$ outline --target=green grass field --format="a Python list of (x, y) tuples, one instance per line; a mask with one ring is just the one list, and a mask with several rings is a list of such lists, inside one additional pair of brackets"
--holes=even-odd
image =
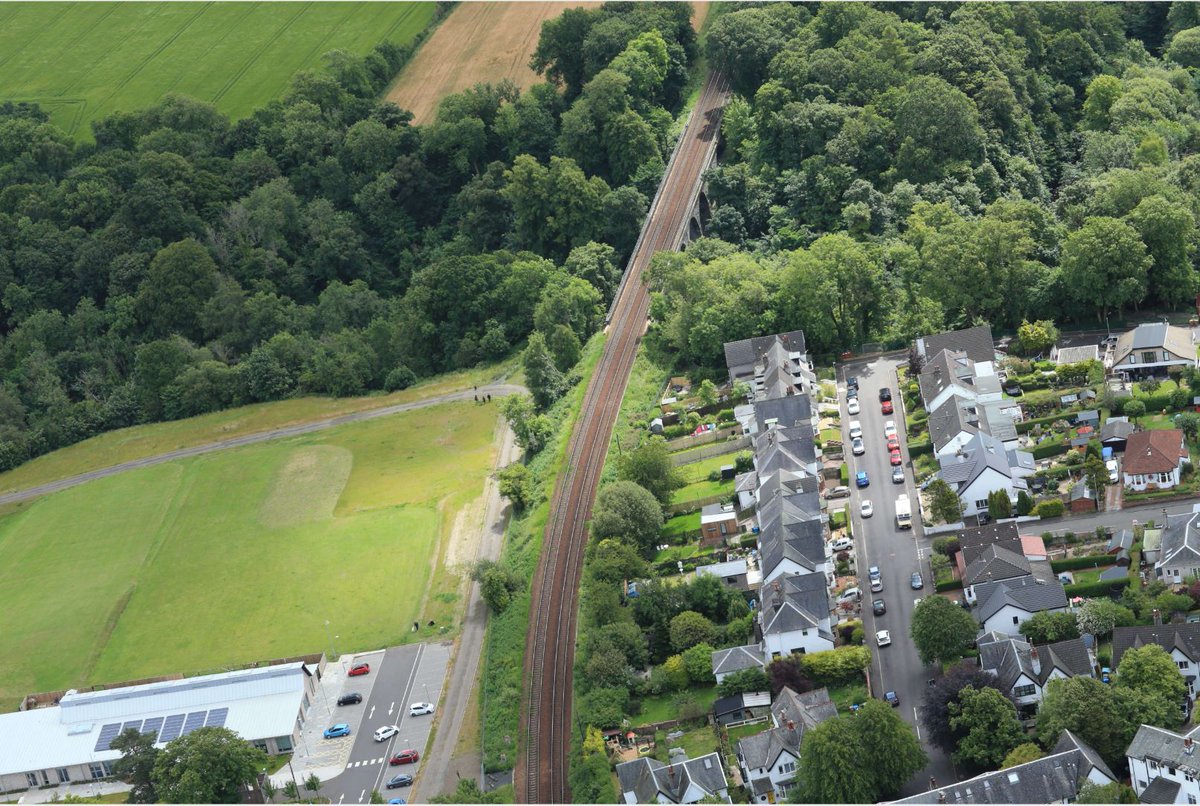
[(22, 694), (168, 673), (216, 670), (223, 666), (328, 649), (324, 621), (329, 619), (339, 653), (412, 640), (411, 623), (420, 616), (430, 578), (438, 580), (429, 596), (453, 595), (458, 580), (438, 571), (439, 537), (448, 532), (456, 510), (480, 494), (492, 463), (496, 407), (456, 403), (138, 470), (89, 483), (12, 508), (0, 521), (0, 607), (6, 627), (0, 631), (0, 706), (12, 706)]
[(34, 101), (51, 114), (54, 123), (80, 138), (91, 138), (89, 122), (116, 111), (148, 107), (170, 92), (211, 102), (236, 120), (280, 95), (295, 72), (318, 65), (323, 54), (336, 48), (362, 54), (380, 41), (409, 42), (431, 21), (436, 6), (432, 2), (398, 3), (150, 2), (22, 3), (0, 5), (0, 100)]

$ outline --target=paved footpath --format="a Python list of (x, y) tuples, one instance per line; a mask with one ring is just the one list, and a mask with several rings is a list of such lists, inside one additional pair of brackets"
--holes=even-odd
[(490, 394), (496, 397), (527, 392), (522, 386), (500, 383), (481, 386), (475, 391), (463, 390), (407, 403), (353, 413), (336, 417), (263, 431), (247, 435), (176, 450), (134, 460), (25, 489), (0, 495), (0, 504), (7, 504), (34, 498), (101, 478), (137, 469), (226, 449), (315, 432), (350, 423), (369, 420), (450, 402), (466, 400)]

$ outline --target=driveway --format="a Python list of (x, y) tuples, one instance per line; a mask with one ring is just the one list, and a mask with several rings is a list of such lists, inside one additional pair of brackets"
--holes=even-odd
[[(921, 733), (917, 712), (933, 670), (921, 663), (908, 632), (916, 598), (934, 594), (927, 561), (930, 541), (925, 539), (920, 525), (917, 497), (908, 460), (902, 397), (899, 393), (895, 371), (903, 360), (879, 358), (844, 365), (839, 372), (839, 392), (845, 412), (845, 378), (856, 375), (859, 383), (860, 415), (843, 415), (844, 443), (848, 445), (848, 423), (853, 418), (861, 423), (866, 451), (862, 456), (847, 455), (852, 478), (862, 469), (868, 472), (871, 486), (861, 489), (852, 486), (851, 510), (857, 550), (857, 570), (866, 586), (867, 568), (879, 565), (884, 586), (883, 591), (873, 594), (864, 588), (863, 614), (864, 628), (873, 657), (871, 673), (872, 693), (879, 698), (887, 691), (895, 691), (900, 699), (900, 715)], [(932, 762), (902, 789), (905, 795), (926, 791), (930, 775), (942, 785), (957, 780), (947, 755), (923, 742)], [(891, 467), (884, 437), (884, 423), (894, 421), (905, 461), (905, 484), (891, 482)], [(896, 496), (906, 493), (912, 503), (913, 529), (900, 531), (895, 524)], [(883, 416), (878, 393), (883, 386), (892, 389), (894, 414)], [(874, 642), (874, 634), (883, 628), (891, 631), (892, 645), (880, 649)], [(883, 598), (888, 612), (877, 618), (872, 614), (871, 599)], [(873, 501), (874, 516), (865, 520), (859, 515), (862, 499)], [(926, 587), (914, 591), (909, 584), (912, 572), (921, 571)]]

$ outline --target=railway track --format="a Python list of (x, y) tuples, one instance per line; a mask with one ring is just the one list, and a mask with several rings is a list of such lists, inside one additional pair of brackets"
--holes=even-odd
[(718, 133), (721, 109), (727, 96), (727, 85), (721, 76), (710, 75), (664, 176), (611, 311), (608, 339), (598, 366), (585, 393), (582, 410), (568, 445), (566, 472), (555, 487), (541, 557), (533, 585), (530, 623), (525, 656), (525, 686), (521, 718), (522, 752), (515, 774), (518, 800), (525, 803), (570, 803), (567, 775), (571, 731), (572, 687), (578, 591), (589, 518), (612, 432), (647, 317), (650, 300), (640, 277), (655, 252), (679, 248), (702, 177)]

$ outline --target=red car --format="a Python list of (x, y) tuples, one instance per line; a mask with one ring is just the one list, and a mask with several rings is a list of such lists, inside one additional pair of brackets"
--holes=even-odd
[(881, 407), (882, 414), (887, 415), (893, 414), (894, 410), (893, 404), (891, 400), (887, 400), (882, 402)]
[(370, 670), (370, 666), (366, 663), (362, 663), (351, 667), (348, 673), (348, 676), (359, 676), (369, 674)]
[(895, 436), (890, 436), (887, 441), (887, 448), (889, 452), (895, 451), (899, 451), (900, 448), (898, 438)]
[(903, 461), (901, 454), (899, 450), (895, 450), (890, 453), (890, 462), (892, 466), (897, 466), (901, 465)]
[(397, 753), (390, 759), (389, 764), (393, 766), (407, 764), (416, 763), (419, 759), (419, 754), (417, 750), (413, 749), (408, 749)]

